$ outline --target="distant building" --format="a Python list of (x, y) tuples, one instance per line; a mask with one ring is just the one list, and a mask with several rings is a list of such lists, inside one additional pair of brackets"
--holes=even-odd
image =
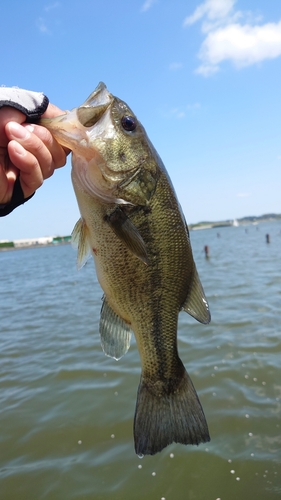
[(66, 236), (53, 236), (33, 238), (18, 239), (13, 241), (5, 240), (0, 240), (0, 250), (3, 249), (3, 250), (11, 248), (15, 248), (15, 249), (32, 247), (37, 246), (57, 245), (71, 243), (71, 235)]
[(14, 240), (14, 246), (15, 248), (24, 247), (41, 245), (45, 245), (52, 244), (53, 242), (53, 236), (49, 236), (47, 237), (32, 238), (26, 239), (22, 239)]

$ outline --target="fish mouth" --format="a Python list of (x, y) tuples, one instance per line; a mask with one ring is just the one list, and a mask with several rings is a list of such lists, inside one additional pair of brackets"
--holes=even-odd
[[(109, 121), (110, 112), (110, 108), (115, 98), (107, 89), (106, 85), (101, 81), (96, 88), (90, 95), (82, 105), (69, 111), (62, 115), (54, 118), (44, 118), (39, 121), (39, 124), (45, 126), (62, 146), (69, 148), (73, 152), (72, 171), (72, 179), (73, 183), (85, 189), (89, 194), (97, 197), (103, 202), (108, 203), (127, 204), (130, 203), (114, 195), (114, 191), (117, 184), (124, 179), (124, 174), (112, 172), (107, 167), (105, 160), (99, 152), (94, 143), (102, 137), (105, 139), (105, 122)], [(112, 133), (112, 127), (109, 127), (110, 133)]]
[(112, 102), (114, 98), (108, 91), (106, 85), (102, 82), (100, 82), (94, 91), (90, 95), (82, 105), (77, 108), (77, 118), (81, 125), (87, 128), (94, 126), (98, 122)]
[(87, 130), (97, 124), (111, 104), (114, 98), (108, 91), (106, 86), (102, 81), (99, 84), (82, 105), (54, 118), (41, 118), (38, 123), (47, 128), (59, 143), (63, 146), (72, 150), (76, 149), (80, 143), (83, 147), (88, 144), (88, 138)]

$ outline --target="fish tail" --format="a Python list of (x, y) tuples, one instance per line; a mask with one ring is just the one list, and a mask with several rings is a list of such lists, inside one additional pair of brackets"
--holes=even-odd
[(161, 450), (173, 442), (185, 444), (197, 444), (210, 441), (209, 431), (203, 410), (195, 389), (191, 380), (185, 368), (181, 379), (170, 393), (159, 390), (159, 383), (157, 391), (157, 383), (152, 385), (150, 381), (141, 377), (138, 393), (136, 407), (134, 422), (134, 428), (135, 450), (139, 456), (146, 455), (153, 455)]

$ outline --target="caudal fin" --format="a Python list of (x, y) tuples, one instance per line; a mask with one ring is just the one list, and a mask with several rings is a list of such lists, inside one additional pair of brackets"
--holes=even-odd
[(134, 422), (134, 428), (135, 450), (138, 455), (153, 455), (161, 450), (173, 442), (185, 444), (197, 444), (210, 441), (209, 431), (203, 410), (196, 392), (189, 375), (184, 371), (183, 377), (175, 390), (169, 394), (160, 394), (151, 384), (141, 377), (138, 393), (136, 407)]

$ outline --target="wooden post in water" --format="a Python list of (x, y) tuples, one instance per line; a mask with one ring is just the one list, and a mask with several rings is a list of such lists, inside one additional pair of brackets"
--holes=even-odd
[(204, 246), (205, 257), (208, 258), (209, 258), (209, 246), (207, 245)]

